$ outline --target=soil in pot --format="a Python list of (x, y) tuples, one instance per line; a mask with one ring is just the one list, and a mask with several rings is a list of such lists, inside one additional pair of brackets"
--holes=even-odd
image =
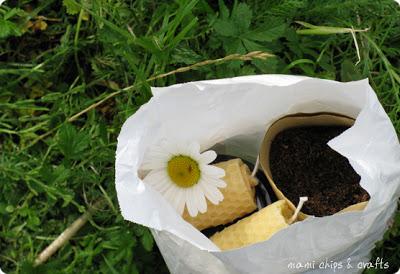
[(304, 205), (302, 211), (308, 215), (321, 216), (331, 215), (351, 205), (368, 200), (370, 195), (359, 185), (360, 177), (354, 170), (347, 159), (332, 149), (327, 145), (328, 141), (345, 131), (349, 127), (335, 126), (315, 126), (311, 127), (302, 127), (286, 129), (278, 134), (272, 142), (270, 152), (270, 166), (273, 179), (276, 185), (293, 204), (297, 204), (299, 197), (306, 196), (310, 199)]

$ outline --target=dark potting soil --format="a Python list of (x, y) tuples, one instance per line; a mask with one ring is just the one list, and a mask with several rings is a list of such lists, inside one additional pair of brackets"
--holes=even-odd
[(276, 185), (293, 204), (297, 206), (300, 196), (307, 196), (308, 200), (303, 207), (302, 212), (310, 215), (321, 216), (331, 215), (351, 205), (368, 200), (370, 195), (359, 185), (360, 177), (354, 170), (347, 159), (332, 149), (327, 144), (328, 141), (345, 131), (348, 127), (328, 126), (315, 126), (313, 127), (303, 127), (287, 129), (279, 133), (272, 142), (270, 153), (270, 166), (273, 179)]

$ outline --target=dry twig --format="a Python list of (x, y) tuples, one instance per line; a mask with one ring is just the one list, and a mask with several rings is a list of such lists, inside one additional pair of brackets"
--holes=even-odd
[(80, 229), (89, 220), (92, 215), (98, 208), (101, 204), (103, 200), (99, 200), (77, 219), (68, 227), (48, 246), (39, 254), (34, 263), (35, 267), (44, 263), (55, 253), (73, 237)]
[[(171, 75), (184, 72), (208, 65), (221, 63), (223, 62), (236, 60), (245, 61), (256, 59), (260, 59), (264, 60), (269, 57), (275, 56), (272, 54), (260, 51), (254, 51), (244, 55), (238, 54), (233, 54), (226, 56), (222, 58), (207, 60), (184, 67), (182, 67), (172, 71), (147, 78), (146, 82), (149, 82), (158, 79), (164, 78)], [(75, 114), (67, 119), (68, 122), (73, 122), (82, 115), (95, 108), (102, 104), (108, 100), (123, 92), (128, 91), (136, 87), (138, 85), (136, 84), (129, 86), (109, 94), (109, 95), (95, 103), (94, 103), (83, 110)]]

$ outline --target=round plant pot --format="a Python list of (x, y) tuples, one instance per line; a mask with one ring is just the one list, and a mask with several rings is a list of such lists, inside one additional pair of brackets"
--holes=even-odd
[[(322, 112), (317, 113), (299, 113), (285, 116), (275, 121), (267, 130), (260, 149), (259, 158), (261, 167), (278, 199), (285, 199), (293, 210), (298, 201), (290, 201), (285, 195), (283, 190), (278, 188), (273, 178), (270, 166), (270, 152), (272, 141), (281, 131), (292, 128), (299, 127), (322, 126), (345, 126), (349, 127), (353, 125), (355, 120), (353, 118), (343, 115), (334, 113)], [(367, 203), (367, 201), (351, 205), (334, 214), (352, 211), (363, 210)], [(310, 216), (302, 212), (301, 211), (297, 219), (302, 220)]]

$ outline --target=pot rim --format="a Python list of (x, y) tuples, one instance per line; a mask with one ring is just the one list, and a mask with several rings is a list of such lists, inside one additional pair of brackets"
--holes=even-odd
[[(300, 113), (291, 114), (283, 116), (271, 123), (267, 128), (262, 142), (260, 148), (259, 155), (259, 159), (262, 171), (263, 171), (278, 199), (282, 199), (287, 201), (291, 209), (295, 210), (296, 206), (284, 194), (276, 185), (272, 177), (269, 162), (270, 164), (269, 158), (270, 148), (272, 141), (278, 133), (286, 129), (310, 125), (310, 126), (327, 125), (343, 125), (352, 127), (356, 119), (343, 114), (331, 112), (324, 112), (306, 113), (298, 112)], [(337, 212), (333, 215), (346, 212), (363, 210), (369, 201), (365, 201), (351, 205)], [(300, 212), (298, 216), (298, 220), (303, 220), (311, 215)], [(289, 121), (289, 126), (279, 127), (280, 123)], [(300, 122), (295, 123), (298, 119)]]

